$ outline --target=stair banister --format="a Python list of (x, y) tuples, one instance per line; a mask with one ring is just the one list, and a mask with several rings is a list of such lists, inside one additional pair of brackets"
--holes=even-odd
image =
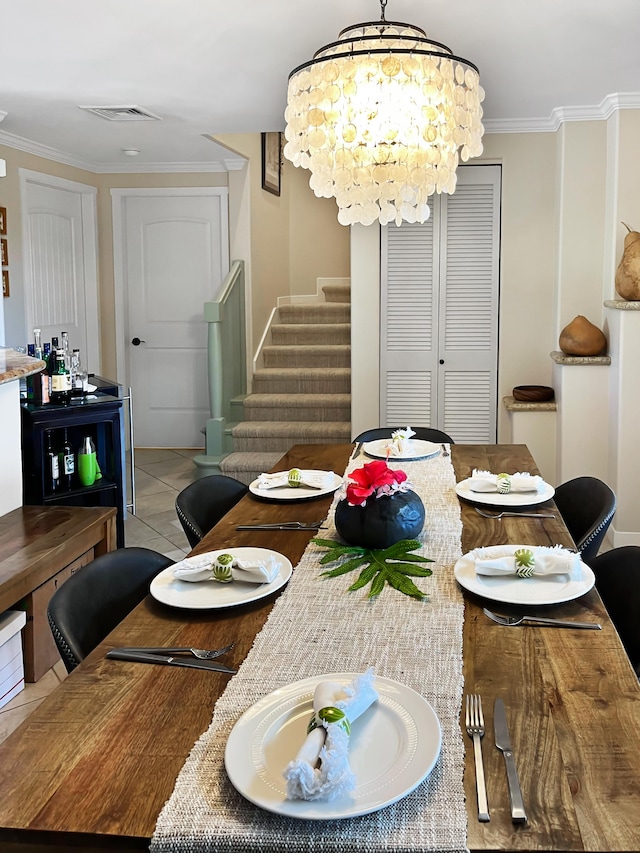
[(224, 430), (230, 414), (232, 400), (246, 393), (245, 301), (244, 261), (237, 260), (232, 262), (231, 267), (221, 286), (215, 300), (204, 304), (204, 318), (208, 325), (208, 380), (210, 417), (206, 429), (206, 456), (219, 456), (225, 452)]

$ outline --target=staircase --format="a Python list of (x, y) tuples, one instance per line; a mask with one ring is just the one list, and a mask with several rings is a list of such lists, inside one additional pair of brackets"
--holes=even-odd
[(253, 373), (252, 393), (243, 400), (245, 419), (232, 428), (233, 451), (220, 462), (221, 472), (248, 484), (263, 472), (270, 470), (293, 444), (334, 443), (350, 442), (351, 437), (350, 352), (350, 285), (337, 283), (323, 286), (324, 301), (279, 306), (275, 313), (262, 354), (262, 366)]

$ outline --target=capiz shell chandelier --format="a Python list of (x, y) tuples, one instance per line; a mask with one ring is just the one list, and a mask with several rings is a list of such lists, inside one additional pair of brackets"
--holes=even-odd
[(336, 197), (339, 222), (344, 225), (401, 222), (424, 222), (429, 216), (428, 197), (434, 193), (454, 193), (459, 158), (465, 161), (482, 153), (482, 102), (484, 95), (476, 65), (453, 54), (447, 46), (430, 40), (420, 27), (385, 20), (386, 0), (381, 0), (381, 21), (357, 24), (342, 30), (337, 41), (320, 48), (311, 60), (293, 70), (289, 76), (284, 155), (296, 166), (311, 170), (310, 185), (317, 197)]

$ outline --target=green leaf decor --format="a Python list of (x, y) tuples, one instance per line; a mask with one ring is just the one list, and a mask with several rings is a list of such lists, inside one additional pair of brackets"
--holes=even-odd
[(350, 591), (358, 590), (370, 584), (369, 599), (379, 595), (386, 584), (404, 594), (422, 601), (428, 597), (418, 588), (411, 578), (432, 576), (432, 570), (420, 564), (435, 562), (430, 559), (410, 552), (419, 548), (421, 543), (417, 540), (402, 540), (385, 549), (372, 550), (357, 546), (344, 545), (333, 540), (317, 538), (312, 538), (313, 543), (328, 550), (320, 560), (321, 565), (341, 561), (336, 567), (323, 572), (321, 576), (334, 578), (361, 568), (358, 578), (349, 587)]

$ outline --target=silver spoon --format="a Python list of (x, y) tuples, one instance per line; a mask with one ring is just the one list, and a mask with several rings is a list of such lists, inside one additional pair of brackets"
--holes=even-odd
[(501, 625), (508, 626), (517, 626), (526, 622), (553, 627), (563, 627), (601, 630), (601, 624), (589, 622), (587, 623), (574, 621), (537, 617), (526, 615), (517, 617), (513, 616), (505, 616), (494, 613), (484, 607), (484, 613), (495, 622)]
[(555, 515), (551, 513), (527, 512), (522, 512), (504, 511), (496, 513), (488, 513), (481, 510), (477, 507), (474, 507), (477, 513), (486, 518), (499, 520), (504, 517), (527, 517), (550, 518), (555, 518)]

